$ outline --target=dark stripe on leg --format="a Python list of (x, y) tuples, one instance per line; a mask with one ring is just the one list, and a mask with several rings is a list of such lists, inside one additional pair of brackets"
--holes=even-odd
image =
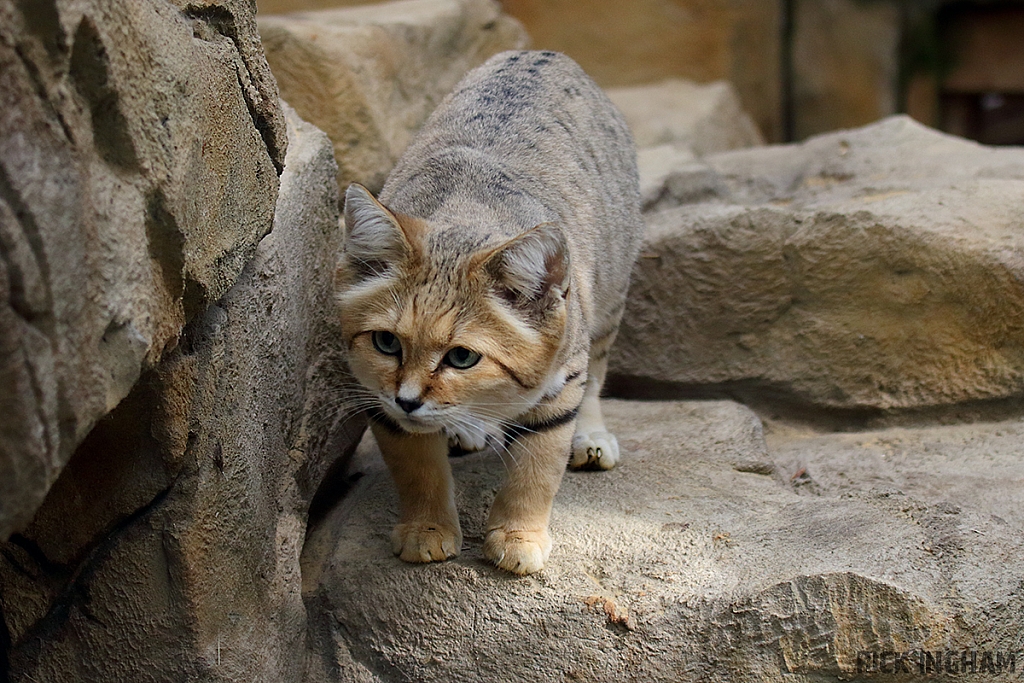
[(544, 395), (540, 400), (540, 402), (549, 402), (559, 397), (562, 393), (571, 383), (580, 378), (584, 371), (577, 371), (567, 376), (563, 384), (552, 392)]

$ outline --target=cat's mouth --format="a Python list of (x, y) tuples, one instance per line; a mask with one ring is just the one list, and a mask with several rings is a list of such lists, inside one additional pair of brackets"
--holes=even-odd
[(386, 414), (403, 430), (410, 433), (421, 434), (435, 433), (441, 431), (443, 426), (439, 421), (429, 416), (421, 415), (413, 415), (392, 406), (385, 402), (382, 407)]

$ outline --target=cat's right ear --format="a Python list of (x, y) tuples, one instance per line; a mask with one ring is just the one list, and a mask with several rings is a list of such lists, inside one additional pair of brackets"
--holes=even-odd
[(369, 191), (361, 185), (353, 183), (346, 189), (344, 215), (346, 231), (344, 251), (345, 257), (355, 268), (381, 274), (392, 265), (406, 258), (413, 250), (396, 216), (373, 197)]

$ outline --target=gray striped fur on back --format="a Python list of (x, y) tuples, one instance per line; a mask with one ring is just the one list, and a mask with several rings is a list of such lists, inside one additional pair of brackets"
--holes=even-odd
[(498, 244), (543, 222), (553, 222), (563, 229), (570, 246), (574, 284), (587, 334), (615, 325), (642, 235), (635, 151), (627, 125), (600, 88), (570, 59), (558, 53), (545, 52), (503, 52), (469, 74), (434, 112), (391, 174), (380, 196), (382, 203), (396, 211), (426, 219), (432, 224), (430, 247), (434, 252), (471, 251)]

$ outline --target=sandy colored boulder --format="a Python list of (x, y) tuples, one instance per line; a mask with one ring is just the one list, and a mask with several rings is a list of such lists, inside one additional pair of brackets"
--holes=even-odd
[(26, 4), (0, 0), (0, 388), (0, 540), (26, 525), (71, 454), (99, 418), (119, 404), (145, 370), (154, 366), (176, 343), (183, 324), (229, 289), (271, 225), (285, 145), (276, 87), (261, 53), (250, 4), (231, 0), (176, 6), (163, 2)]
[(526, 46), (527, 36), (517, 22), (501, 13), (499, 5), (491, 0), (405, 0), (389, 3), (278, 16), (260, 16), (259, 25), (268, 59), (284, 97), (302, 117), (325, 131), (333, 141), (339, 167), (338, 182), (342, 189), (355, 180), (378, 192), (387, 175), (420, 125), (464, 74), (497, 52)]
[(736, 151), (705, 157), (703, 173), (686, 189), (696, 201), (672, 200), (670, 187), (663, 188), (659, 203), (676, 207), (647, 213), (648, 239), (637, 266), (625, 316), (611, 364), (613, 391), (635, 395), (675, 395), (688, 391), (717, 391), (823, 408), (873, 412), (895, 409), (922, 409), (1021, 396), (1024, 391), (1024, 199), (1024, 150), (986, 147), (928, 129), (902, 116), (867, 127), (820, 136), (803, 144)]
[(723, 80), (703, 85), (681, 79), (672, 79), (660, 83), (638, 86), (611, 88), (607, 90), (608, 95), (623, 114), (633, 134), (637, 146), (641, 148), (670, 144), (691, 148), (698, 156), (763, 144), (763, 139), (752, 119), (743, 109), (733, 86)]
[(710, 200), (727, 195), (728, 191), (723, 180), (710, 166), (699, 158), (690, 147), (684, 144), (664, 144), (639, 149), (637, 155), (642, 211), (649, 212), (675, 206)]
[(10, 680), (96, 682), (302, 680), (307, 643), (299, 559), (310, 509), (319, 491), (328, 498), (345, 483), (336, 479), (366, 425), (348, 409), (347, 376), (332, 311), (331, 283), (341, 238), (332, 147), (324, 134), (290, 114), (288, 118), (290, 137), (272, 233), (263, 238), (236, 283), (188, 324), (176, 349), (142, 377), (128, 397), (94, 429), (76, 451), (27, 529), (0, 546), (0, 615), (10, 640)]
[(858, 434), (822, 434), (776, 426), (766, 436), (756, 415), (732, 402), (605, 402), (608, 426), (617, 433), (625, 458), (614, 471), (567, 473), (555, 503), (552, 525), (553, 552), (541, 574), (516, 578), (485, 563), (481, 550), (487, 508), (504, 471), (497, 453), (453, 460), (465, 543), (458, 559), (429, 565), (407, 565), (392, 556), (387, 533), (398, 514), (393, 487), (371, 440), (361, 445), (361, 479), (306, 543), (307, 601), (315, 640), (327, 646), (316, 681), (639, 680), (809, 681), (852, 677), (871, 652), (951, 652), (989, 653), (993, 667), (1023, 645), (1019, 628), (1022, 489), (1015, 484), (1024, 473), (1018, 454), (1024, 427), (1019, 420), (996, 425), (895, 429)]

